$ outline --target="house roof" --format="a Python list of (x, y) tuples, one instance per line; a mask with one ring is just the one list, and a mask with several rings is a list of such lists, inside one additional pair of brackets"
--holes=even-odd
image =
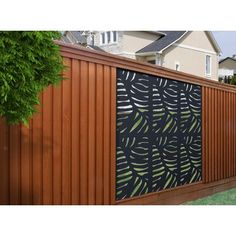
[(89, 45), (86, 47), (92, 49), (97, 50), (102, 52), (106, 52), (104, 50), (97, 46), (93, 45)]
[(225, 58), (220, 60), (219, 63), (219, 64), (227, 60), (232, 60), (236, 62), (236, 59), (231, 57), (227, 57)]
[(175, 42), (178, 40), (188, 32), (186, 31), (160, 31), (165, 35), (160, 38), (154, 41), (148, 45), (136, 52), (137, 54), (141, 53), (154, 52), (160, 52), (170, 46)]
[(88, 48), (105, 52), (100, 47), (93, 45), (87, 44), (87, 42), (86, 38), (83, 34), (82, 35), (83, 31), (65, 31), (62, 35), (60, 41), (71, 44), (76, 44), (86, 46)]
[(87, 40), (85, 39), (87, 38), (82, 35), (82, 31), (65, 31), (62, 36), (61, 41), (69, 43), (82, 44), (86, 44)]
[(60, 40), (61, 41), (66, 43), (70, 43), (70, 40), (64, 35), (63, 34)]
[[(185, 34), (189, 32), (190, 31), (160, 31), (165, 35), (151, 43), (143, 48), (136, 52), (136, 54), (140, 54), (153, 52), (160, 53), (182, 38)], [(208, 37), (211, 42), (217, 53), (221, 53), (221, 50), (215, 39), (213, 35), (210, 31), (205, 31)]]

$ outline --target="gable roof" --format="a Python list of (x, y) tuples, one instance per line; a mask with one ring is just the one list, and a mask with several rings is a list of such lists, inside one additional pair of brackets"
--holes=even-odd
[(219, 64), (227, 60), (232, 60), (236, 62), (236, 59), (231, 57), (227, 57), (225, 58), (220, 60), (219, 63)]
[(164, 34), (165, 34), (164, 36), (154, 41), (148, 45), (136, 52), (137, 54), (141, 53), (156, 52), (160, 52), (172, 45), (173, 43), (177, 41), (184, 36), (187, 32), (188, 31), (160, 31)]
[[(169, 47), (173, 44), (178, 41), (185, 35), (190, 31), (160, 31), (165, 35), (151, 43), (143, 48), (136, 52), (136, 54), (140, 54), (153, 52), (160, 53)], [(221, 50), (215, 39), (213, 35), (210, 31), (205, 31), (206, 34), (208, 38), (211, 42), (217, 53), (221, 54)]]

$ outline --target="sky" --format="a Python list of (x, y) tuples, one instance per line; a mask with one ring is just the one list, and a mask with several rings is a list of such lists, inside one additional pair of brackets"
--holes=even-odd
[(221, 49), (222, 53), (220, 57), (220, 58), (224, 58), (230, 56), (230, 57), (234, 54), (236, 54), (236, 31), (213, 31), (213, 34), (217, 42)]

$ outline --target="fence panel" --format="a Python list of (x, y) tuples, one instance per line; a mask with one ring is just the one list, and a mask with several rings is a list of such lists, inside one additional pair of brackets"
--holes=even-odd
[(235, 160), (236, 158), (235, 153), (236, 149), (235, 142), (235, 131), (236, 120), (235, 107), (236, 93), (231, 92), (222, 90), (205, 87), (203, 95), (207, 106), (205, 112), (206, 122), (204, 130), (203, 129), (205, 139), (206, 151), (203, 156), (205, 159), (206, 165), (205, 182), (211, 182), (220, 180), (228, 178), (235, 176), (236, 171)]
[[(9, 127), (5, 123), (4, 119), (0, 119), (0, 204), (169, 204), (175, 204), (201, 197), (236, 186), (236, 147), (235, 143), (236, 127), (236, 90), (234, 86), (222, 84), (191, 75), (136, 61), (119, 57), (105, 53), (75, 47), (59, 43), (61, 47), (61, 53), (68, 68), (64, 73), (65, 80), (58, 86), (47, 88), (40, 96), (41, 103), (28, 128), (22, 125)], [(142, 74), (148, 78), (160, 78), (164, 81), (179, 84), (189, 84), (200, 89), (202, 102), (201, 114), (202, 124), (201, 130), (202, 138), (201, 152), (202, 172), (202, 181), (191, 181), (195, 173), (190, 173), (188, 184), (181, 184), (179, 168), (180, 164), (179, 154), (175, 157), (178, 182), (167, 179), (159, 189), (154, 182), (159, 173), (153, 168), (146, 174), (151, 177), (148, 183), (147, 191), (140, 195), (140, 182), (133, 182), (132, 192), (121, 197), (116, 197), (122, 195), (116, 187), (119, 177), (119, 154), (116, 149), (116, 127), (119, 123), (116, 112), (117, 90), (117, 74), (121, 70), (131, 71)], [(147, 161), (149, 168), (154, 162), (156, 150), (153, 146)], [(153, 95), (159, 86), (153, 83), (149, 95)], [(159, 126), (166, 132), (171, 127), (165, 123)], [(176, 140), (175, 148), (180, 148), (182, 137)], [(154, 122), (153, 112), (149, 112), (148, 117)], [(148, 101), (153, 109), (153, 98)], [(126, 138), (138, 127), (137, 123), (133, 129)], [(181, 127), (181, 119), (177, 119)], [(191, 125), (187, 132), (191, 133)], [(177, 112), (180, 117), (182, 112)]]
[(111, 168), (114, 176), (114, 163), (111, 159), (115, 152), (115, 141), (114, 129), (116, 117), (116, 113), (114, 109), (116, 105), (116, 97), (113, 93), (116, 89), (115, 68), (111, 66), (93, 63), (88, 60), (79, 60), (64, 56), (64, 63), (67, 67), (64, 73), (65, 80), (59, 86), (49, 87), (40, 95), (42, 104), (39, 108), (39, 112), (35, 114), (28, 127), (22, 125), (9, 127), (5, 123), (4, 119), (0, 119), (0, 204), (110, 204), (114, 202), (111, 177)]

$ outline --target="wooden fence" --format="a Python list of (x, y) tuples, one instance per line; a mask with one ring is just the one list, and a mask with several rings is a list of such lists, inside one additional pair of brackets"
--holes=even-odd
[[(22, 125), (8, 127), (2, 118), (0, 121), (0, 204), (175, 204), (207, 195), (236, 186), (236, 147), (235, 143), (236, 125), (236, 90), (233, 86), (222, 84), (191, 75), (166, 69), (148, 64), (142, 63), (108, 54), (59, 43), (61, 47), (61, 53), (69, 69), (64, 72), (64, 76), (69, 79), (64, 80), (60, 86), (49, 87), (40, 95), (42, 104), (39, 108), (39, 112), (32, 119), (28, 128)], [(127, 199), (116, 201), (116, 68), (126, 69), (161, 77), (201, 85), (202, 91), (202, 181), (195, 183)]]

